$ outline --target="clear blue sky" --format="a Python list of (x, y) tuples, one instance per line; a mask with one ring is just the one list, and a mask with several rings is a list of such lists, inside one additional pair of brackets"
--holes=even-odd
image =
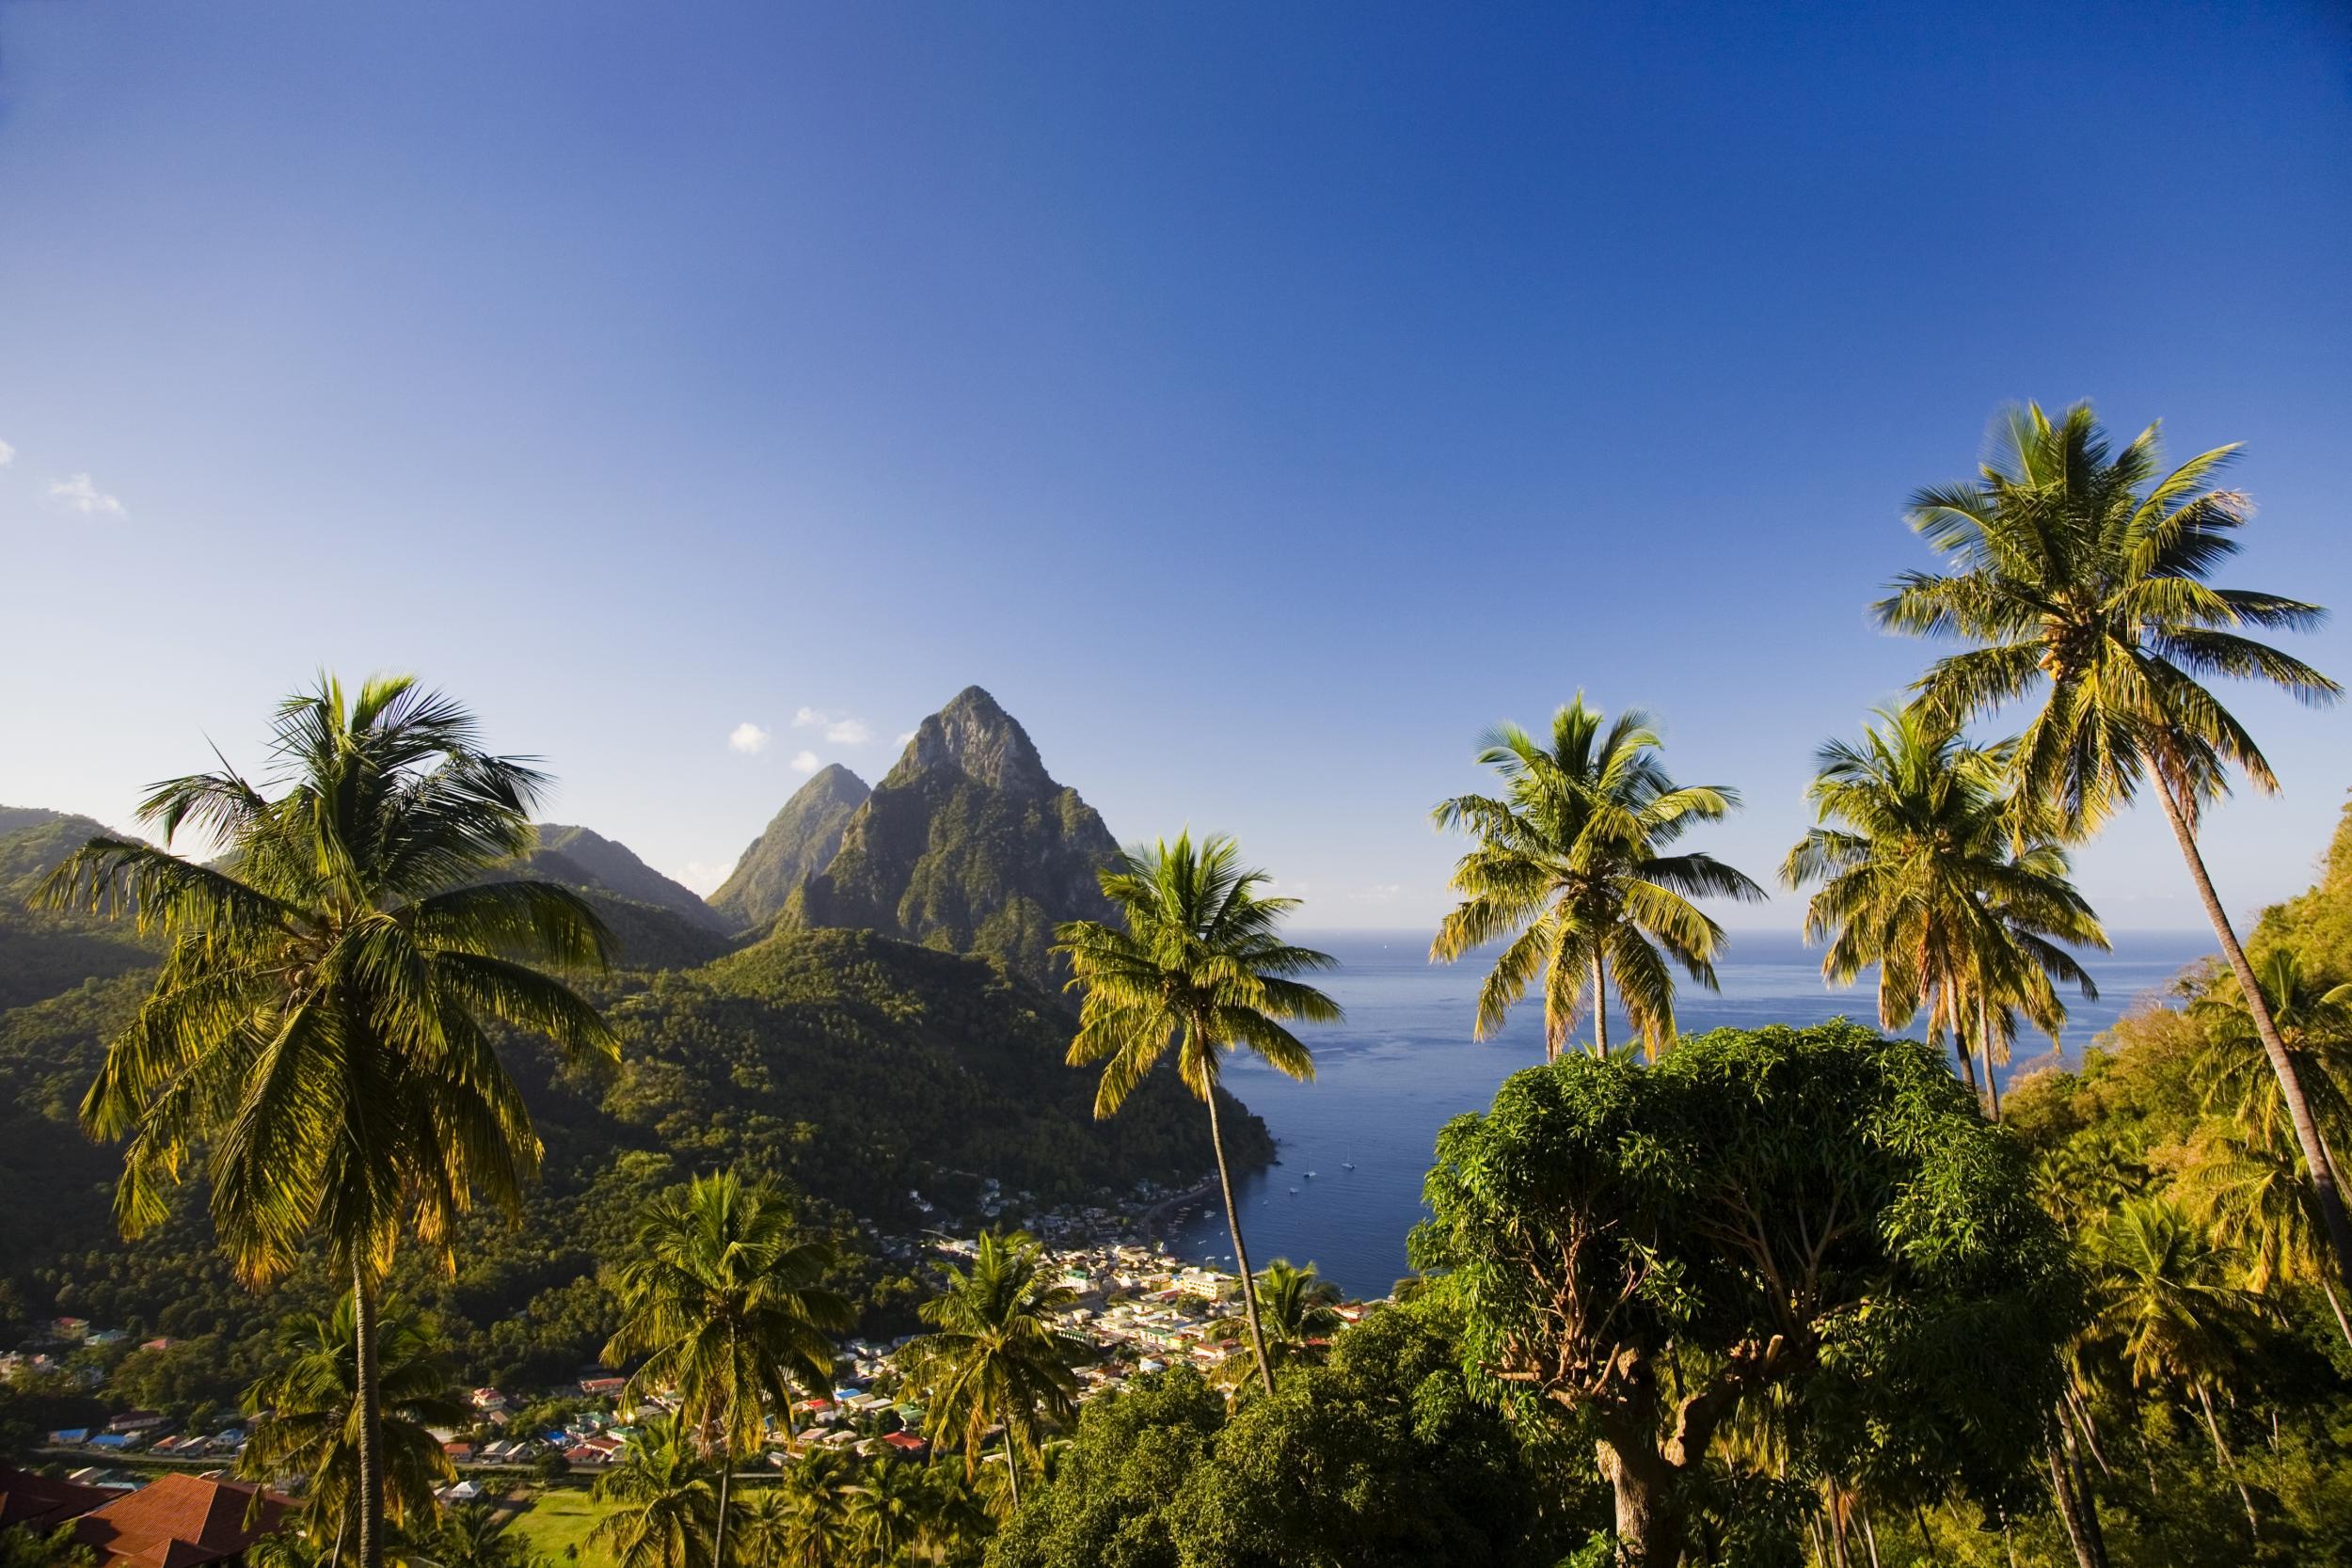
[[(2234, 579), (2352, 608), (2352, 32), (2341, 4), (1970, 8), (462, 4), (100, 5), (0, 3), (0, 800), (126, 819), (142, 783), (205, 764), (207, 736), (249, 761), (271, 700), (316, 669), (413, 668), (478, 705), (503, 748), (545, 754), (564, 781), (553, 808), (708, 886), (797, 783), (802, 752), (878, 777), (898, 734), (968, 681), (989, 686), (1124, 837), (1194, 825), (1230, 829), (1330, 927), (1427, 921), (1454, 849), (1425, 825), (1432, 801), (1475, 784), (1474, 738), (1497, 718), (1539, 721), (1574, 690), (1661, 711), (1679, 775), (1741, 786), (1749, 808), (1707, 845), (1762, 877), (1798, 832), (1811, 750), (1902, 688), (1927, 651), (1872, 631), (1864, 608), (1889, 574), (1925, 560), (1898, 515), (1910, 487), (1968, 473), (1998, 404), (2091, 397), (2126, 432), (2161, 416), (2180, 450), (2247, 440), (2243, 479), (2264, 508)], [(2241, 909), (2300, 885), (2352, 780), (2352, 718), (2246, 698), (2289, 794), (2229, 806), (2210, 832), (2225, 895)], [(2194, 925), (2183, 874), (2152, 811), (2085, 854), (2083, 879), (2117, 929)], [(2343, 621), (2296, 650), (2352, 678)], [(865, 727), (864, 744), (793, 721), (803, 707)], [(1730, 923), (1793, 926), (1789, 900)]]

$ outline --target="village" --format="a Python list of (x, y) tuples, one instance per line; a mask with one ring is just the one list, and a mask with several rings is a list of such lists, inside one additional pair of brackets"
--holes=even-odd
[[(1215, 1383), (1248, 1356), (1235, 1275), (1178, 1258), (1152, 1233), (1157, 1222), (1215, 1190), (1207, 1184), (1176, 1192), (1140, 1183), (1129, 1200), (1061, 1209), (1037, 1209), (1026, 1194), (1007, 1194), (984, 1180), (973, 1218), (993, 1225), (1020, 1221), (1041, 1241), (1050, 1281), (1072, 1294), (1054, 1323), (1085, 1349), (1073, 1357), (1083, 1401), (1119, 1390), (1130, 1379), (1185, 1364)], [(517, 1481), (596, 1475), (618, 1463), (644, 1418), (674, 1409), (672, 1397), (657, 1389), (630, 1402), (625, 1374), (593, 1367), (567, 1385), (535, 1389), (476, 1387), (468, 1393), (473, 1423), (432, 1430), (459, 1476), (437, 1495), (452, 1505), (506, 1494)], [(929, 1453), (924, 1409), (897, 1359), (912, 1335), (887, 1340), (853, 1337), (842, 1345), (834, 1388), (772, 1416), (757, 1465), (779, 1469), (813, 1449), (921, 1458)], [(46, 1432), (44, 1457), (70, 1467), (62, 1478), (93, 1496), (131, 1496), (162, 1473), (228, 1486), (259, 1415), (226, 1406), (205, 1419), (181, 1422), (151, 1409), (119, 1410), (100, 1425)], [(0, 1379), (67, 1372), (94, 1389), (102, 1378), (84, 1352), (132, 1349), (128, 1333), (68, 1317), (51, 1321), (32, 1344), (0, 1354)], [(875, 1236), (883, 1254), (940, 1275), (975, 1255), (975, 1241), (936, 1228), (914, 1236)], [(1369, 1304), (1349, 1302), (1336, 1309), (1345, 1323), (1359, 1322)], [(910, 1194), (919, 1212), (950, 1220), (919, 1194)], [(298, 1491), (301, 1478), (283, 1477), (269, 1483)]]

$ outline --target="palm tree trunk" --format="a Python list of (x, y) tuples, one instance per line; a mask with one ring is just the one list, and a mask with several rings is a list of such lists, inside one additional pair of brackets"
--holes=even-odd
[(2323, 1274), (2319, 1279), (2320, 1286), (2333, 1314), (2341, 1334), (2348, 1345), (2352, 1345), (2352, 1321), (2347, 1321), (2345, 1310), (2332, 1286)]
[(1990, 1120), (1996, 1124), (2001, 1121), (2000, 1090), (1994, 1072), (1993, 1046), (1992, 1015), (1989, 1007), (1979, 1005), (1979, 1036), (1982, 1057), (1985, 1086)]
[(2233, 1459), (2222, 1436), (2207, 1388), (2201, 1381), (2193, 1386), (2220, 1465), (2239, 1494), (2249, 1524), (2249, 1539), (2258, 1539), (2258, 1515), (2249, 1492), (2239, 1476)]
[(1610, 1053), (1607, 1015), (1607, 996), (1605, 957), (1597, 946), (1593, 960), (1595, 997), (1595, 1037), (1597, 1056), (1606, 1060)]
[(2243, 993), (2244, 1001), (2280, 1087), (2312, 1185), (2313, 1196), (2334, 1253), (2339, 1278), (2352, 1287), (2352, 1216), (2348, 1216), (2328, 1153), (2321, 1140), (2299, 1074), (2280, 1036), (2264, 993), (2213, 886), (2194, 834), (2169, 780), (2158, 775), (2157, 792), (2208, 917)]
[(724, 1553), (726, 1539), (730, 1490), (733, 1471), (731, 1443), (722, 1449), (721, 1479), (718, 1500), (718, 1513), (713, 1544), (713, 1568), (724, 1568)]
[(2050, 1473), (2054, 1499), (2079, 1568), (2107, 1568), (2102, 1543), (2095, 1539), (2084, 1517), (2083, 1500), (2065, 1454), (2055, 1438), (2045, 1440), (2045, 1454)]
[(1244, 1300), (1246, 1315), (1263, 1386), (1269, 1395), (1273, 1390), (1270, 1365), (1260, 1320), (1255, 1286), (1246, 1249), (1226, 1154), (1222, 1141), (1219, 1116), (1213, 1085), (1207, 1098), (1215, 1156)]
[(359, 1552), (362, 1568), (382, 1568), (383, 1475), (382, 1434), (376, 1338), (377, 1300), (374, 1284), (363, 1260), (354, 1264), (356, 1369), (359, 1408), (358, 1457), (359, 1466)]
[(1008, 1475), (1011, 1510), (1017, 1512), (1021, 1502), (1017, 1457), (1013, 1442), (1010, 1425), (1007, 1424), (1004, 1437), (1004, 1449), (1008, 1466)]

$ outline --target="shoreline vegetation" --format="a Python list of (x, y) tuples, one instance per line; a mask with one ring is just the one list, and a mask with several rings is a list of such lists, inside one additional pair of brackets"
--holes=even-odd
[[(843, 776), (773, 821), (722, 915), (586, 830), (533, 827), (544, 774), (488, 747), (470, 711), (405, 676), (320, 683), (279, 705), (261, 782), (229, 765), (154, 786), (136, 839), (36, 813), (0, 841), (22, 1001), (0, 1011), (1, 1158), (31, 1195), (0, 1218), (0, 1449), (74, 1460), (103, 1489), (118, 1455), (213, 1465), (162, 1487), (259, 1486), (230, 1556), (253, 1568), (542, 1568), (543, 1557), (469, 1476), (594, 1477), (572, 1547), (623, 1568), (1244, 1568), (1462, 1562), (1518, 1568), (2352, 1565), (2352, 1240), (2333, 1161), (2352, 1141), (2352, 808), (2316, 886), (2238, 931), (2214, 895), (2198, 829), (2233, 784), (2280, 784), (2217, 688), (2249, 680), (2323, 707), (2336, 683), (2255, 634), (2316, 628), (2320, 606), (2212, 582), (2251, 516), (2223, 447), (2168, 467), (2153, 429), (2118, 445), (2090, 411), (2005, 414), (1975, 479), (1915, 491), (1904, 516), (1932, 558), (1871, 608), (1882, 627), (1950, 643), (1899, 702), (1818, 750), (1811, 827), (1779, 867), (1833, 985), (1874, 973), (1873, 1021), (1684, 1032), (1679, 988), (1715, 989), (1727, 938), (1713, 911), (1764, 896), (1759, 881), (1695, 846), (1741, 799), (1672, 775), (1658, 724), (1575, 694), (1542, 730), (1498, 726), (1476, 752), (1492, 792), (1448, 799), (1432, 815), (1463, 843), (1430, 958), (1481, 966), (1474, 1037), (1536, 997), (1545, 1049), (1436, 1137), (1407, 1280), (1368, 1304), (1286, 1259), (1253, 1259), (1232, 1173), (1275, 1156), (1271, 1133), (1221, 1086), (1236, 1051), (1304, 1085), (1317, 1067), (1296, 1026), (1342, 1018), (1317, 982), (1337, 961), (1290, 935), (1299, 909), (1225, 835), (1118, 847), (987, 692), (959, 693), (872, 791)], [(2095, 994), (2107, 933), (2072, 877), (2079, 846), (2153, 795), (2218, 950), (2168, 1006), (2132, 1010), (2072, 1068), (2002, 1078), (2015, 1041)], [(86, 1531), (0, 1530), (6, 1568), (100, 1568), (106, 1491), (77, 1488)], [(1160, 1236), (1170, 1214), (1222, 1206), (1234, 1270), (1183, 1263)]]

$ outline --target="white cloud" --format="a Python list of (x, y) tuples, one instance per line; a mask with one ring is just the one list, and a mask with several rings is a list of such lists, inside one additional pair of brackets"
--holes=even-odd
[(746, 755), (757, 754), (765, 749), (771, 737), (769, 732), (748, 721), (738, 725), (728, 736), (728, 744), (734, 751)]
[(74, 474), (69, 480), (53, 480), (48, 486), (48, 496), (74, 512), (87, 515), (127, 516), (127, 510), (119, 498), (97, 490), (90, 473)]
[(790, 762), (790, 767), (794, 771), (805, 774), (814, 772), (820, 765), (820, 759), (811, 751), (803, 750), (794, 755)]
[(1350, 897), (1358, 901), (1385, 903), (1392, 900), (1402, 892), (1400, 883), (1372, 884), (1350, 894)]
[(872, 738), (870, 727), (864, 721), (849, 715), (838, 715), (803, 705), (798, 709), (792, 721), (795, 728), (812, 727), (822, 728), (827, 741), (846, 745), (863, 745)]
[(0, 440), (0, 467), (6, 467), (12, 463), (16, 454), (16, 450), (8, 443), (4, 440)]
[(898, 736), (895, 744), (901, 748), (911, 744), (917, 735), (917, 731), (910, 730)]
[(707, 895), (723, 884), (735, 866), (733, 863), (709, 863), (690, 860), (673, 873), (675, 879), (698, 895)]

